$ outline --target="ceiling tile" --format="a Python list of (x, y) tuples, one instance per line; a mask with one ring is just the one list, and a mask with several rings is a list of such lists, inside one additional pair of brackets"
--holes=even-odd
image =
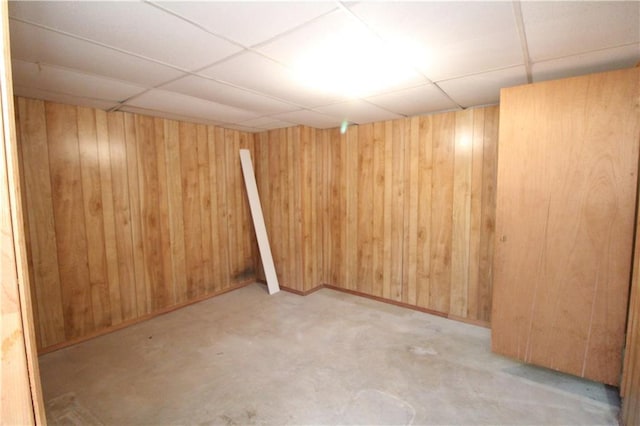
[(227, 2), (155, 2), (161, 6), (168, 9), (206, 28), (216, 34), (224, 36), (246, 46), (251, 46), (262, 42), (302, 24), (335, 8), (335, 4), (331, 2), (238, 2), (225, 1)]
[(151, 87), (182, 75), (180, 71), (107, 48), (58, 33), (10, 19), (11, 50), (12, 57), (29, 62), (51, 64), (126, 81), (147, 87)]
[(19, 60), (12, 60), (12, 71), (13, 81), (15, 85), (34, 88), (47, 91), (62, 93), (74, 96), (113, 101), (122, 101), (143, 91), (144, 88), (115, 80), (98, 77), (66, 69), (32, 63)]
[(252, 111), (263, 114), (270, 114), (296, 110), (300, 107), (267, 97), (201, 77), (191, 75), (170, 83), (162, 87), (164, 89), (192, 96), (235, 107)]
[(235, 123), (258, 117), (258, 114), (194, 97), (166, 91), (155, 89), (147, 92), (127, 102), (127, 104), (136, 107), (176, 114), (202, 119), (228, 123)]
[(367, 101), (393, 112), (409, 116), (413, 116), (454, 109), (458, 108), (453, 102), (432, 84), (429, 84), (375, 96), (367, 98)]
[(439, 86), (454, 100), (462, 106), (467, 107), (498, 103), (499, 99), (499, 93), (501, 88), (519, 85), (527, 83), (525, 67), (521, 66), (500, 70), (439, 82)]
[(354, 100), (316, 108), (315, 110), (319, 112), (339, 118), (339, 119), (354, 123), (361, 124), (377, 121), (382, 121), (400, 118), (402, 116), (386, 110), (362, 100)]
[(285, 67), (260, 55), (247, 52), (219, 64), (201, 71), (200, 74), (255, 91), (261, 92), (304, 107), (310, 107), (328, 104), (347, 97), (344, 96), (312, 90), (302, 86), (291, 72)]
[(534, 63), (532, 67), (532, 74), (534, 82), (582, 75), (586, 74), (630, 67), (632, 67), (640, 61), (640, 43), (622, 47), (603, 50), (546, 61)]
[(196, 123), (214, 125), (218, 126), (221, 124), (214, 120), (209, 120), (201, 118), (195, 118), (189, 115), (184, 115), (172, 113), (164, 111), (136, 107), (129, 105), (124, 105), (118, 109), (118, 111), (134, 113), (137, 114), (163, 118), (180, 121), (192, 122)]
[(523, 60), (519, 38), (515, 24), (511, 2), (361, 2), (349, 8), (371, 28), (386, 40), (397, 46), (398, 50), (405, 50), (407, 57), (432, 80), (442, 80), (499, 68), (522, 64)]
[(105, 110), (108, 110), (118, 105), (117, 102), (86, 98), (38, 89), (33, 87), (29, 87), (14, 85), (13, 90), (13, 95), (28, 98), (37, 99), (60, 103), (66, 104), (83, 106), (88, 107)]
[(41, 24), (111, 46), (185, 69), (193, 70), (205, 66), (239, 51), (240, 47), (210, 34), (149, 4), (138, 2), (112, 2), (106, 1), (87, 2), (65, 1), (45, 2), (11, 2), (10, 16)]
[(596, 2), (578, 1), (574, 2), (564, 1), (562, 2), (522, 2), (521, 6), (530, 55), (533, 62), (537, 61), (639, 42), (640, 38), (640, 1), (602, 1)]
[(304, 125), (321, 129), (339, 127), (342, 121), (341, 119), (325, 115), (314, 111), (306, 110), (301, 110), (279, 114), (272, 116), (276, 119), (285, 121), (301, 125)]

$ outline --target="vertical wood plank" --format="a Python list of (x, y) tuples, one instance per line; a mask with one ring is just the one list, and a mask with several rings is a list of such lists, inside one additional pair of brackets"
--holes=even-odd
[(155, 118), (153, 121), (154, 129), (154, 139), (157, 169), (158, 209), (159, 250), (162, 263), (159, 267), (160, 282), (156, 286), (154, 301), (155, 308), (163, 308), (174, 305), (176, 301), (175, 288), (173, 274), (173, 262), (172, 257), (170, 207), (169, 203), (166, 150), (166, 119)]
[(127, 149), (123, 113), (109, 113), (107, 118), (109, 145), (109, 152), (111, 160), (111, 173), (113, 189), (116, 252), (118, 267), (120, 291), (120, 304), (123, 320), (128, 320), (137, 316), (137, 307), (136, 276), (133, 239), (133, 226), (131, 214), (129, 187)]
[(418, 154), (420, 167), (417, 185), (418, 189), (417, 245), (416, 262), (416, 305), (425, 308), (430, 307), (431, 275), (431, 241), (432, 191), (432, 174), (433, 170), (432, 157), (433, 149), (432, 118), (429, 116), (419, 117), (419, 139)]
[(298, 254), (303, 253), (303, 205), (302, 192), (304, 187), (301, 172), (302, 168), (299, 160), (301, 156), (300, 127), (293, 129), (287, 129), (287, 136), (289, 140), (289, 159), (291, 167), (290, 180), (291, 185), (289, 195), (293, 204), (293, 209), (290, 214), (289, 223), (291, 227), (290, 234), (290, 248), (295, 254), (289, 259), (292, 264), (291, 274), (293, 280), (300, 285), (304, 282), (303, 270), (304, 264), (303, 258)]
[(481, 285), (480, 280), (480, 248), (482, 221), (482, 185), (484, 154), (484, 123), (485, 125), (484, 109), (473, 109), (473, 133), (472, 142), (471, 165), (470, 198), (470, 217), (468, 243), (468, 250), (469, 254), (468, 259), (468, 288), (465, 296), (467, 308), (465, 317), (475, 319), (479, 319), (479, 297)]
[(94, 325), (96, 329), (107, 327), (112, 324), (105, 243), (102, 196), (96, 122), (94, 110), (89, 108), (77, 107), (77, 129), (78, 139), (83, 142), (78, 144), (84, 218), (86, 229), (88, 267), (89, 271), (89, 283), (91, 296)]
[(373, 124), (373, 133), (372, 137), (373, 143), (373, 181), (372, 206), (371, 210), (373, 218), (372, 223), (372, 259), (371, 257), (373, 272), (371, 294), (379, 297), (383, 297), (384, 287), (384, 273), (386, 260), (385, 253), (385, 242), (388, 237), (385, 226), (388, 212), (385, 207), (385, 144), (385, 122), (378, 122)]
[(467, 312), (469, 276), (469, 256), (471, 209), (471, 186), (473, 139), (473, 109), (455, 113), (453, 191), (451, 251), (450, 308), (449, 312), (458, 316), (465, 317)]
[(357, 235), (356, 250), (357, 260), (354, 279), (355, 279), (354, 288), (366, 294), (371, 294), (373, 273), (372, 256), (372, 249), (373, 215), (377, 213), (372, 210), (373, 196), (373, 144), (373, 124), (365, 124), (358, 126), (357, 151), (357, 178), (356, 182), (357, 204)]
[(227, 198), (227, 194), (228, 190), (226, 165), (227, 152), (226, 154), (227, 147), (225, 130), (221, 128), (215, 128), (215, 139), (216, 163), (219, 167), (216, 167), (216, 176), (218, 184), (218, 198), (217, 202), (219, 211), (218, 224), (218, 229), (220, 232), (218, 240), (221, 263), (221, 268), (223, 279), (223, 288), (228, 288), (232, 282), (229, 237), (230, 232), (229, 213), (229, 206)]
[(198, 144), (195, 124), (181, 122), (179, 126), (180, 142), (180, 153), (182, 181), (183, 213), (187, 279), (187, 298), (191, 299), (204, 293), (202, 262), (202, 241), (200, 207), (200, 193), (198, 179), (199, 175), (198, 166)]
[(478, 320), (491, 321), (492, 285), (493, 281), (492, 266), (494, 249), (495, 231), (496, 197), (497, 161), (498, 151), (498, 130), (499, 110), (497, 106), (484, 109), (485, 121), (483, 143), (482, 206), (481, 215), (481, 223), (479, 273), (478, 304)]
[(167, 192), (169, 211), (169, 223), (171, 245), (172, 249), (171, 254), (172, 274), (176, 303), (187, 301), (189, 291), (187, 281), (187, 259), (185, 243), (183, 187), (183, 179), (180, 143), (180, 123), (172, 120), (166, 120), (165, 125), (167, 176)]
[(138, 140), (136, 130), (135, 121), (136, 115), (124, 112), (124, 129), (128, 175), (129, 197), (129, 206), (131, 225), (131, 233), (133, 252), (133, 262), (135, 275), (136, 311), (136, 316), (141, 316), (148, 313), (148, 306), (146, 283), (142, 228), (142, 216), (140, 198), (139, 180), (140, 168), (138, 157)]
[(346, 171), (346, 239), (345, 266), (345, 280), (343, 285), (348, 289), (357, 290), (357, 268), (358, 264), (357, 253), (358, 229), (357, 228), (358, 206), (358, 193), (357, 189), (358, 181), (358, 135), (359, 127), (354, 126), (348, 128), (346, 132), (346, 161), (345, 165)]
[(242, 244), (242, 256), (241, 261), (242, 281), (246, 281), (255, 277), (255, 256), (257, 256), (257, 242), (250, 211), (249, 202), (244, 186), (244, 180), (241, 165), (239, 159), (239, 149), (247, 149), (253, 157), (254, 147), (252, 134), (243, 132), (239, 132), (238, 147), (236, 151), (236, 158), (233, 163), (235, 171), (239, 198), (240, 218), (238, 231), (239, 238)]
[(54, 218), (46, 126), (45, 102), (20, 98), (18, 102), (20, 135), (20, 146), (22, 150), (24, 178), (24, 187), (26, 198), (31, 258), (33, 264), (35, 293), (33, 294), (40, 320), (37, 325), (42, 346), (46, 347), (65, 340), (64, 320)]
[(57, 248), (65, 325), (65, 335), (67, 339), (73, 339), (93, 331), (95, 327), (93, 319), (87, 252), (86, 230), (84, 222), (82, 186), (78, 145), (77, 112), (75, 107), (48, 103), (45, 106), (52, 188), (53, 210), (56, 230)]
[(440, 312), (448, 312), (450, 304), (451, 270), (451, 242), (452, 234), (454, 146), (455, 112), (433, 116), (433, 158), (434, 164), (432, 186), (432, 199), (433, 203), (431, 221), (431, 267), (430, 308)]
[(159, 194), (158, 171), (156, 145), (153, 118), (146, 116), (135, 116), (135, 122), (137, 139), (139, 191), (143, 253), (145, 312), (149, 313), (156, 310), (165, 303), (166, 297), (164, 293), (164, 282), (161, 265), (163, 261), (161, 247), (159, 207)]
[(220, 242), (221, 237), (220, 222), (220, 214), (218, 190), (221, 184), (219, 180), (217, 168), (220, 167), (216, 157), (216, 128), (212, 126), (207, 126), (207, 141), (209, 161), (209, 170), (210, 212), (211, 233), (212, 267), (213, 290), (218, 291), (223, 288), (223, 284), (226, 280), (226, 276), (223, 272), (223, 256), (221, 252)]
[(419, 187), (418, 183), (419, 171), (420, 117), (413, 117), (405, 120), (405, 144), (404, 148), (405, 156), (405, 191), (404, 204), (405, 208), (404, 227), (403, 270), (403, 281), (402, 302), (415, 305), (417, 298), (417, 260), (418, 228)]
[(405, 192), (404, 182), (405, 140), (404, 136), (405, 128), (405, 120), (400, 119), (392, 121), (392, 135), (391, 139), (392, 151), (392, 189), (391, 212), (391, 231), (390, 235), (391, 241), (391, 267), (390, 288), (389, 299), (397, 301), (402, 301), (403, 276), (404, 222), (404, 202)]
[(202, 125), (197, 125), (198, 184), (199, 190), (201, 219), (200, 234), (202, 238), (202, 265), (204, 292), (208, 293), (213, 290), (214, 286), (213, 272), (212, 267), (212, 241), (211, 218), (211, 186), (209, 180), (209, 158), (207, 126)]
[(101, 187), (101, 201), (103, 216), (104, 248), (106, 260), (108, 285), (108, 294), (110, 310), (110, 323), (114, 325), (119, 324), (122, 320), (121, 294), (120, 287), (120, 274), (118, 265), (115, 210), (114, 202), (109, 139), (107, 112), (95, 110), (96, 128), (96, 134), (98, 147), (99, 179)]
[(394, 190), (393, 169), (393, 132), (394, 122), (390, 121), (383, 122), (384, 128), (384, 201), (383, 213), (384, 215), (383, 233), (384, 237), (383, 276), (382, 297), (388, 299), (391, 297), (392, 263), (392, 243), (393, 239), (392, 232), (392, 221), (393, 201), (396, 195)]

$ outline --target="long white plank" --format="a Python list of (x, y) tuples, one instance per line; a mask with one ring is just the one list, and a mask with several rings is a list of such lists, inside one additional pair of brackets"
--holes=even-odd
[(249, 149), (240, 149), (240, 156), (242, 169), (256, 235), (259, 249), (266, 278), (269, 294), (277, 293), (280, 289), (269, 243), (265, 224), (257, 187), (251, 158)]

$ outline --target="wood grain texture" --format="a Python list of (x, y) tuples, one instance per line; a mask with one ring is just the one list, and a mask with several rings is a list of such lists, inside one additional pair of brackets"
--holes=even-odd
[(21, 132), (15, 122), (15, 109), (13, 100), (8, 16), (8, 5), (4, 2), (0, 7), (0, 32), (2, 51), (0, 59), (0, 118), (0, 206), (0, 268), (2, 272), (0, 280), (0, 339), (2, 344), (0, 352), (0, 421), (4, 424), (46, 424), (37, 355), (37, 346), (34, 327), (34, 316), (32, 312), (32, 291), (34, 287), (30, 281), (30, 274), (33, 268), (28, 265), (28, 229), (24, 219), (27, 215), (22, 183), (24, 177), (20, 165), (21, 154), (18, 148), (17, 135)]
[(234, 288), (253, 277), (256, 256), (245, 197), (240, 186), (240, 166), (236, 151), (225, 145), (231, 140), (233, 147), (253, 149), (253, 136), (235, 131), (125, 113), (108, 113), (92, 109), (18, 98), (18, 124), (28, 220), (31, 276), (35, 293), (36, 327), (40, 351), (63, 345), (123, 324)]
[[(20, 286), (28, 286), (28, 282), (20, 280), (18, 268), (22, 266), (17, 262), (20, 248), (16, 243), (18, 235), (24, 232), (14, 221), (15, 197), (17, 189), (9, 184), (10, 164), (15, 140), (7, 140), (4, 124), (6, 117), (4, 111), (0, 120), (3, 129), (0, 139), (0, 203), (3, 207), (0, 211), (0, 268), (2, 275), (0, 286), (0, 339), (2, 343), (0, 377), (0, 414), (3, 424), (35, 424), (34, 402), (30, 385), (30, 377), (28, 361), (29, 347), (25, 338), (23, 319), (24, 312), (20, 302)], [(6, 16), (3, 12), (3, 21), (6, 26)]]
[[(322, 284), (321, 278), (324, 274), (323, 239), (323, 221), (330, 219), (321, 212), (322, 195), (317, 186), (325, 184), (323, 169), (325, 164), (318, 154), (324, 152), (320, 147), (323, 141), (316, 139), (317, 130), (303, 126), (293, 128), (273, 130), (255, 134), (256, 174), (258, 190), (263, 207), (264, 217), (278, 280), (282, 288), (301, 292), (305, 292)], [(264, 278), (264, 271), (259, 271), (259, 277)]]
[(499, 237), (494, 264), (494, 295), (492, 345), (494, 351), (529, 362), (613, 385), (619, 383), (629, 282), (636, 199), (638, 144), (640, 125), (638, 102), (639, 69), (631, 69), (511, 88), (502, 90), (496, 233)]
[(497, 107), (488, 107), (463, 112), (411, 118), (349, 127), (343, 135), (336, 129), (319, 130), (302, 127), (274, 130), (256, 134), (256, 176), (278, 276), (282, 287), (305, 293), (322, 283), (487, 325), (490, 319), (491, 281), (491, 253), (482, 252), (482, 248), (490, 249), (493, 233), (496, 139), (498, 128)]
[[(319, 130), (302, 126), (250, 135), (235, 131), (130, 114), (101, 112), (20, 99), (25, 115), (21, 120), (26, 183), (46, 171), (44, 181), (50, 181), (49, 158), (37, 155), (58, 148), (49, 141), (45, 108), (67, 110), (74, 118), (60, 125), (77, 127), (80, 113), (89, 144), (81, 148), (72, 128), (60, 132), (71, 135), (80, 172), (88, 176), (77, 202), (83, 225), (93, 219), (102, 225), (99, 231), (85, 236), (103, 247), (87, 250), (87, 278), (96, 264), (103, 277), (101, 287), (107, 299), (89, 298), (90, 304), (77, 304), (91, 314), (92, 333), (99, 332), (93, 309), (115, 325), (233, 286), (256, 273), (257, 253), (242, 183), (236, 149), (247, 146), (254, 154), (257, 182), (280, 285), (303, 293), (325, 283), (457, 317), (486, 323), (489, 319), (490, 287), (487, 261), (491, 255), (470, 247), (473, 241), (479, 247), (488, 246), (492, 235), (490, 198), (480, 197), (474, 205), (474, 187), (485, 194), (491, 186), (496, 154), (482, 142), (498, 132), (495, 108), (354, 126), (341, 135), (337, 129)], [(462, 243), (455, 249), (468, 256), (454, 259), (463, 276), (478, 276), (473, 286), (452, 287), (453, 225), (456, 199), (469, 224), (459, 229)], [(463, 196), (454, 198), (456, 149), (456, 128), (472, 129), (472, 154), (464, 158)], [(65, 251), (66, 260), (56, 262), (40, 273), (34, 264), (35, 290), (43, 294), (48, 284), (57, 295), (66, 291), (51, 272), (69, 260)], [(44, 245), (58, 244), (55, 215), (36, 214), (30, 227), (51, 226), (46, 241), (31, 238), (35, 251)], [(45, 313), (38, 329), (41, 340), (55, 322), (55, 305), (47, 305), (43, 297), (38, 314)], [(46, 205), (55, 205), (45, 186), (33, 184), (34, 212), (46, 212)], [(84, 199), (83, 192), (100, 194), (100, 208), (94, 213), (87, 210), (96, 205)], [(59, 298), (60, 333), (68, 333), (64, 313), (70, 310)], [(93, 251), (106, 253), (106, 264), (88, 260)], [(91, 296), (90, 278), (82, 284), (70, 281)], [(64, 342), (64, 336), (43, 343), (43, 348)], [(451, 300), (455, 291), (459, 301), (452, 310)], [(79, 160), (97, 157), (95, 162)]]

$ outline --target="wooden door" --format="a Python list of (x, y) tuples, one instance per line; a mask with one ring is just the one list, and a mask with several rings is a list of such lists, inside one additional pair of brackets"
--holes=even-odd
[(636, 68), (503, 89), (501, 93), (496, 223), (496, 249), (494, 261), (494, 287), (492, 321), (492, 347), (495, 352), (535, 364), (614, 385), (619, 383), (632, 258), (640, 128), (639, 117), (639, 72)]

